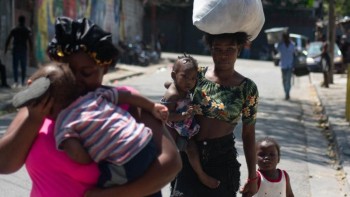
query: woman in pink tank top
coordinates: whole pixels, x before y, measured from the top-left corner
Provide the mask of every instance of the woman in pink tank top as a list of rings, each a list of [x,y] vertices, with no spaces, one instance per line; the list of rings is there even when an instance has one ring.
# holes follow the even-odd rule
[[[142,177],[131,183],[121,186],[104,189],[95,188],[99,172],[96,164],[81,165],[73,162],[65,153],[56,150],[53,133],[54,123],[49,117],[54,99],[48,96],[47,102],[36,103],[32,102],[27,106],[20,109],[4,135],[0,140],[0,173],[11,173],[17,171],[25,164],[33,183],[31,196],[68,196],[73,197],[90,196],[147,196],[158,191],[175,177],[181,167],[181,160],[172,139],[161,123],[148,113],[142,112],[131,106],[128,110],[136,119],[143,122],[152,129],[155,142],[159,151],[157,159]],[[82,94],[94,90],[102,85],[102,79],[109,67],[117,62],[118,52],[112,42],[110,33],[104,31],[99,27],[87,19],[72,20],[66,17],[58,17],[55,24],[55,37],[50,43],[47,51],[49,56],[52,60],[68,63],[75,76]]]

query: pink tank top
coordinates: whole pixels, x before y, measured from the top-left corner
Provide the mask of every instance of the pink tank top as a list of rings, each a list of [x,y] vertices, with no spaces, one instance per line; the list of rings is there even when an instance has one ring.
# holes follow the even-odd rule
[[[54,121],[46,118],[33,145],[27,157],[26,166],[28,172],[32,180],[32,186],[31,197],[60,197],[64,196],[77,197],[82,197],[87,189],[94,187],[96,185],[99,173],[96,163],[92,163],[87,165],[83,165],[76,163],[67,156],[65,152],[56,150],[54,135]]]
[[[54,135],[54,121],[47,118],[44,122],[34,143],[33,144],[25,162],[27,170],[32,181],[31,197],[60,197],[64,196],[75,197],[83,197],[85,192],[89,189],[95,187],[100,174],[96,163],[92,163],[87,165],[82,165],[75,162],[68,157],[65,152],[56,150]],[[134,88],[124,86],[126,87],[117,87],[118,90],[127,90],[133,92],[137,92]],[[127,105],[119,106],[128,111],[129,106]]]

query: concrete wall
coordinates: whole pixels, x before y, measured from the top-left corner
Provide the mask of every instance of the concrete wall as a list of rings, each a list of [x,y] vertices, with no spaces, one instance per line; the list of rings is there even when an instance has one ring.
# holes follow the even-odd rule
[[[196,28],[192,23],[192,6],[185,7],[163,6],[157,6],[157,25],[158,31],[165,34],[165,38],[166,40],[164,48],[163,46],[164,51],[175,52],[184,52],[198,54],[208,54],[208,52],[201,41],[203,33]],[[284,27],[288,26],[291,33],[295,33],[304,35],[312,39],[314,35],[314,30],[316,19],[313,9],[280,9],[264,7],[265,19],[265,23],[259,35],[253,42],[251,48],[251,58],[256,59],[265,58],[269,59],[270,47],[267,43],[267,39],[264,30],[274,27]],[[151,32],[149,31],[151,24],[151,12],[149,7],[146,7],[144,22],[145,38],[149,38]]]
[[[120,40],[127,42],[132,41],[134,41],[137,36],[139,36],[141,40],[142,38],[143,40],[143,26],[144,8],[141,0],[122,0],[121,6],[121,10],[120,33]]]
[[[120,0],[107,0],[103,1],[99,0],[84,0],[80,1],[58,0],[37,0],[35,10],[36,11],[35,22],[34,40],[35,46],[35,55],[38,62],[42,62],[47,61],[46,53],[45,51],[48,44],[54,35],[54,26],[55,18],[59,16],[67,16],[73,18],[80,18],[85,17],[90,19],[97,24],[107,31],[111,32],[113,40],[116,44],[119,39],[119,22]]]
[[[11,30],[14,26],[15,25],[13,20],[14,16],[12,5],[12,1],[4,0],[0,0],[0,59],[5,65],[9,65],[10,63],[11,52],[9,51],[5,57],[4,52],[4,51],[6,39]],[[6,67],[9,69],[9,66]]]

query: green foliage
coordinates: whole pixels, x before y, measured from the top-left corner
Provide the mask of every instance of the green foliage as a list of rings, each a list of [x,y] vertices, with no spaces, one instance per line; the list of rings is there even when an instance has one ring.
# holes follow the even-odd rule
[[[335,6],[335,15],[339,18],[341,18],[345,16],[350,16],[350,1],[348,0],[334,0]],[[324,14],[326,15],[328,14],[329,6],[329,0],[325,1],[322,2],[324,2],[323,5]]]
[[[336,13],[340,15],[341,16],[350,16],[350,1],[348,0],[336,0]]]
[[[307,7],[309,8],[313,6],[313,1],[315,0],[263,0],[263,4],[266,5],[270,5],[276,7],[280,7],[297,8],[303,8]]]

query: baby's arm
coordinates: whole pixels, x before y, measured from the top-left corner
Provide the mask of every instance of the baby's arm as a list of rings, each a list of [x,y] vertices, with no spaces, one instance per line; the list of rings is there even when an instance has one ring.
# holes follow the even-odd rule
[[[193,108],[192,106],[189,106],[186,112],[178,113],[174,111],[176,110],[172,111],[169,109],[170,113],[169,114],[168,121],[170,121],[175,122],[184,120],[192,116]],[[168,107],[169,108],[169,105],[167,105]]]
[[[150,112],[157,118],[161,120],[166,121],[169,115],[168,108],[164,105],[157,103],[155,103],[143,96],[139,94],[130,92],[128,91],[118,91],[118,103],[121,104],[128,104],[137,107],[139,107],[145,110]]]
[[[162,100],[164,105],[165,104],[168,108],[169,112],[168,122],[169,121],[173,122],[182,121],[192,116],[193,107],[191,106],[189,106],[186,112],[182,113],[178,113],[176,112],[176,108],[177,102],[179,98],[178,94],[173,84],[171,84],[166,91],[164,95]]]
[[[75,138],[74,136],[63,141],[60,146],[69,157],[76,162],[83,164],[88,164],[92,162],[93,161],[88,153],[84,148],[79,139]]]

